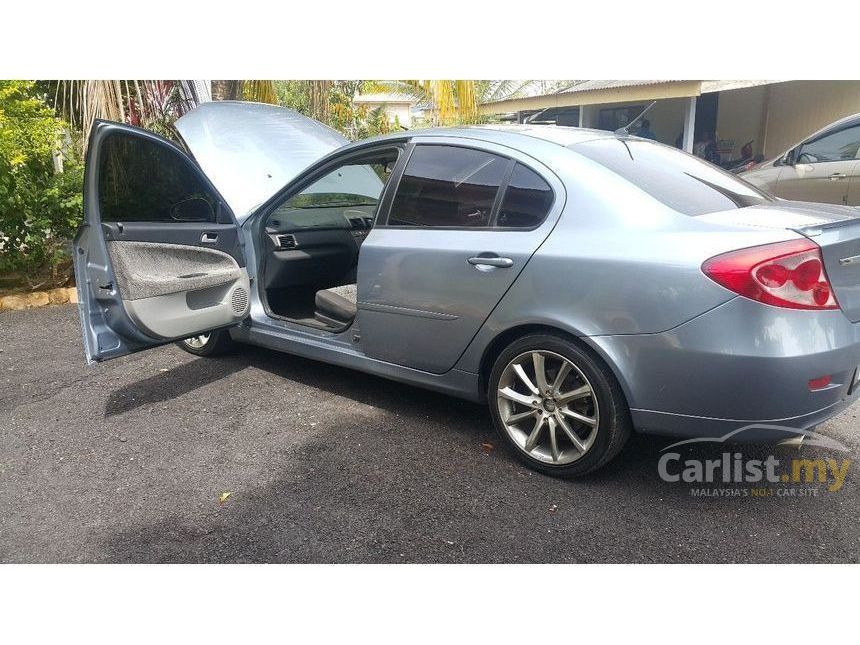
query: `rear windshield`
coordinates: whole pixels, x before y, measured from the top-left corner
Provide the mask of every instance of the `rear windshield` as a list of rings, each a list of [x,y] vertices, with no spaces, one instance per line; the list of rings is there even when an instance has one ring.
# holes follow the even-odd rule
[[[615,172],[667,206],[681,213],[691,216],[696,216],[771,202],[772,198],[748,183],[708,162],[670,147],[646,140],[610,138],[575,144],[571,149]]]

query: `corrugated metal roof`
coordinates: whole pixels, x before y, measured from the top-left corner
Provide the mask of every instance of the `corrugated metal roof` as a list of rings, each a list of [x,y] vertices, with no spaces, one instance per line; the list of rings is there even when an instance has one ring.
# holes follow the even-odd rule
[[[565,95],[593,91],[675,83],[688,81],[679,79],[669,80],[588,80],[580,81],[570,88],[558,93]],[[781,80],[701,80],[701,93],[706,93],[747,88],[776,83],[785,82]]]
[[[637,80],[587,80],[579,81],[561,91],[527,97],[506,99],[482,104],[480,108],[483,113],[492,113],[493,108],[503,111],[520,111],[553,107],[590,105],[604,103],[615,103],[653,99],[681,98],[700,95],[700,80],[679,80],[639,79]]]
[[[786,81],[755,80],[713,81],[703,81],[676,79],[636,79],[634,80],[591,80],[577,81],[569,88],[548,94],[537,94],[524,98],[536,98],[542,96],[568,97],[591,92],[604,92],[608,90],[622,90],[627,88],[679,84],[701,83],[700,93],[704,94],[710,92],[721,92],[727,90],[735,90],[762,85],[768,85],[772,83],[782,83]],[[498,101],[489,101],[488,105],[495,103],[505,103],[515,99],[505,99]]]
[[[701,93],[709,93],[730,90],[741,89],[777,83],[786,82],[782,80],[705,80],[701,82]]]
[[[671,80],[584,80],[575,84],[574,86],[559,93],[565,95],[583,92],[587,92],[599,90],[616,89],[630,87],[654,85],[678,82]]]

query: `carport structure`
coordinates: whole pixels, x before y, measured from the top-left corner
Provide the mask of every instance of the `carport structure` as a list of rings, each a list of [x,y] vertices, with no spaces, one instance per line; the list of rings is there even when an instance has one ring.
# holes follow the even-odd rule
[[[694,141],[702,132],[717,132],[718,101],[721,94],[752,88],[766,91],[774,81],[642,80],[586,80],[577,82],[560,92],[483,104],[480,109],[482,113],[500,115],[510,121],[546,123],[613,130],[626,125],[653,101],[658,102],[646,115],[659,142],[678,146],[692,153]],[[752,130],[759,133],[766,128],[767,111],[758,92],[754,96],[736,95],[731,98],[754,103],[745,112],[744,120],[754,122]],[[742,128],[743,132],[722,132],[721,154],[730,155],[747,142],[739,140],[748,133]],[[764,141],[759,141],[756,150],[762,152]]]

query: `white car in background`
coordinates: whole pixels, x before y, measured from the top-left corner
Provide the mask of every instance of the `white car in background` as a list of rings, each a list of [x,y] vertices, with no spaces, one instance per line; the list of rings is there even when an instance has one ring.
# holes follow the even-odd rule
[[[817,202],[856,206],[860,205],[860,114],[856,114],[828,125],[776,158],[763,163],[739,176],[756,186],[778,197],[790,200]]]

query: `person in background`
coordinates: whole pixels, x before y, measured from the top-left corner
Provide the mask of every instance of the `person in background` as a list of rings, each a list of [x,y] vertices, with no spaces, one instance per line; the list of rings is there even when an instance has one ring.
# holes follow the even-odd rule
[[[699,155],[707,161],[719,165],[720,161],[720,157],[717,148],[715,133],[710,131],[706,131],[703,136],[701,152]]]
[[[637,134],[638,137],[656,140],[656,135],[650,129],[650,121],[644,118],[643,120]]]

